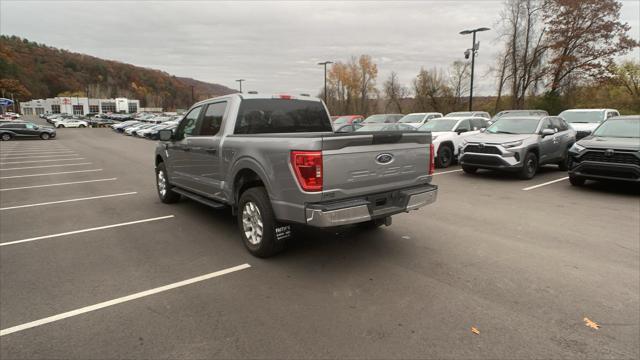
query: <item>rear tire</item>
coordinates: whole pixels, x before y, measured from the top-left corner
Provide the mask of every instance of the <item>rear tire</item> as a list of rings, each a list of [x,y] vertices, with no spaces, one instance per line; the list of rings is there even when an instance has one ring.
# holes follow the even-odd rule
[[[264,258],[272,256],[280,252],[284,248],[285,242],[277,240],[275,228],[277,224],[271,205],[270,200],[264,187],[253,187],[242,193],[239,200],[237,213],[238,219],[238,224],[242,240],[245,246],[250,253],[257,257]]]
[[[538,160],[536,155],[532,152],[528,152],[524,157],[523,166],[518,174],[519,178],[524,180],[528,180],[532,179],[535,175],[537,171],[538,167]]]
[[[50,135],[47,133],[42,133],[40,136],[40,137],[42,140],[46,140],[50,139]]]
[[[464,172],[470,174],[474,174],[476,173],[478,169],[475,167],[470,166],[462,165],[462,168]]]
[[[2,133],[4,134],[0,135],[0,139],[3,141],[10,141],[12,139],[12,135],[8,133]]]
[[[83,125],[79,125],[79,128],[84,128],[87,126]]]
[[[162,161],[156,168],[156,179],[158,196],[163,203],[169,204],[178,202],[181,198],[181,195],[172,191],[173,186],[170,184],[165,165]]]
[[[441,145],[439,148],[437,153],[436,164],[439,168],[446,168],[450,166],[452,164],[453,160],[453,151],[449,145]]]
[[[585,184],[586,180],[586,179],[580,177],[574,176],[569,176],[569,181],[572,186],[582,186]]]
[[[59,128],[65,128],[65,126],[61,124],[60,124],[56,127]]]

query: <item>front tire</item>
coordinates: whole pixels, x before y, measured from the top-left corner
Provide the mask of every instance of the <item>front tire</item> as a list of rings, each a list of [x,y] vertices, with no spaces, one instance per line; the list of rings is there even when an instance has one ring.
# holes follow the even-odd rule
[[[532,152],[528,152],[524,157],[523,166],[519,173],[519,178],[524,180],[528,180],[532,179],[535,175],[537,171],[538,167],[538,160],[536,155]]]
[[[242,193],[238,206],[238,223],[242,239],[245,246],[250,253],[257,257],[264,258],[272,256],[281,251],[284,247],[284,242],[276,239],[276,220],[266,191],[264,187],[255,187],[249,189]]]
[[[446,145],[441,145],[438,150],[437,154],[436,165],[440,168],[446,168],[450,166],[452,164],[453,160],[453,151],[450,146]]]
[[[84,128],[87,126],[83,125],[79,125],[79,128]]]
[[[65,128],[65,126],[61,124],[56,127],[58,128]]]
[[[12,135],[8,133],[3,133],[0,137],[1,140],[4,141],[10,141],[12,139]]]
[[[462,165],[462,170],[466,173],[470,174],[474,174],[476,173],[478,169],[475,167],[464,165]]]
[[[42,133],[40,136],[41,139],[43,140],[47,140],[51,137],[50,136],[48,133]]]
[[[569,176],[569,181],[572,186],[582,186],[585,184],[586,180],[586,179],[575,176]]]
[[[162,202],[168,204],[175,203],[179,201],[182,196],[172,190],[173,186],[169,182],[165,164],[162,161],[156,168],[156,179],[158,196]]]

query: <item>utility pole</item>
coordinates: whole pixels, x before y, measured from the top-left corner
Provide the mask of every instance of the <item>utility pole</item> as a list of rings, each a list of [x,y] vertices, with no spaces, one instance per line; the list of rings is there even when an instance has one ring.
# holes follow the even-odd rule
[[[334,63],[331,61],[325,61],[323,62],[319,62],[318,65],[323,65],[324,67],[324,101],[326,105],[327,103],[327,65],[332,64]]]
[[[192,104],[195,103],[194,88],[193,84],[192,86],[191,84],[191,100]]]
[[[239,83],[239,92],[242,93],[242,82],[246,80],[244,79],[236,79],[238,80],[234,80]]]
[[[473,90],[474,76],[475,56],[479,48],[479,43],[476,43],[476,33],[479,32],[491,30],[489,28],[484,27],[471,30],[465,30],[460,32],[461,35],[473,34],[472,41],[472,48],[465,51],[465,58],[469,59],[468,58],[470,50],[472,59],[471,66],[470,92],[469,101],[469,111],[473,111]]]

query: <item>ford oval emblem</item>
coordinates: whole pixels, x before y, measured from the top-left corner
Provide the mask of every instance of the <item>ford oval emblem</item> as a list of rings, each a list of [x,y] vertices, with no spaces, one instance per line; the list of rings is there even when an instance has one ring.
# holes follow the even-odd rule
[[[394,158],[392,154],[387,153],[383,153],[376,156],[376,162],[377,162],[381,164],[387,164],[392,162]]]

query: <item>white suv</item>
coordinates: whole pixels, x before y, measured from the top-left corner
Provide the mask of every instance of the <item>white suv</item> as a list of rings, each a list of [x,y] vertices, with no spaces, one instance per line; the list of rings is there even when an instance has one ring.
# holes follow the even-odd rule
[[[455,157],[457,157],[459,148],[463,143],[463,139],[478,134],[484,129],[488,127],[488,119],[481,117],[445,117],[433,119],[420,127],[417,131],[431,131],[435,157],[435,165],[441,168],[445,168],[451,165]]]
[[[74,119],[62,119],[59,121],[55,121],[54,119],[54,124],[56,128],[63,128],[67,127],[72,128],[84,128],[88,126],[88,122],[82,120]]]
[[[413,113],[406,115],[399,120],[398,119],[398,123],[402,123],[413,126],[413,127],[418,128],[431,119],[440,118],[444,117],[442,113],[432,112],[428,113]]]
[[[591,134],[603,121],[612,117],[620,116],[619,112],[614,109],[570,109],[562,112],[558,115],[562,118],[577,132],[576,136],[576,140],[579,140]]]

